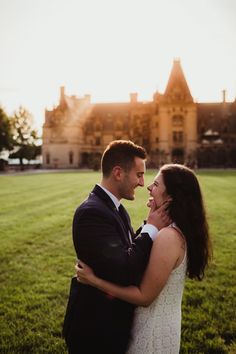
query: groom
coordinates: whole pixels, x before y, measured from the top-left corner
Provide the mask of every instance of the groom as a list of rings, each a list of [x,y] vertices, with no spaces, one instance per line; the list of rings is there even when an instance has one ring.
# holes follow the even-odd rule
[[[102,157],[102,182],[94,187],[88,198],[78,208],[75,213],[73,223],[73,239],[77,257],[94,269],[97,275],[105,279],[125,286],[139,284],[148,261],[153,241],[162,225],[156,225],[155,218],[149,218],[147,223],[142,229],[137,238],[131,226],[129,215],[120,203],[120,199],[135,200],[135,188],[139,186],[144,187],[144,178],[146,153],[144,149],[130,141],[117,140],[108,145]],[[76,278],[73,278],[75,288],[71,289],[70,297],[65,318],[63,332],[69,352],[75,354],[91,354],[95,353],[112,354],[124,354],[128,347],[135,306],[112,297],[95,288],[76,282]]]

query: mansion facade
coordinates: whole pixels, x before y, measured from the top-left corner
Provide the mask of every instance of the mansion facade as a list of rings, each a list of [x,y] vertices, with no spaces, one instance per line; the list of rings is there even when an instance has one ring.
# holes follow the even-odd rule
[[[147,166],[156,168],[164,163],[174,162],[183,163],[193,167],[236,167],[236,102],[226,102],[224,91],[222,102],[216,103],[195,103],[192,97],[179,60],[175,60],[173,64],[169,79],[164,93],[155,92],[152,101],[145,102],[139,101],[137,93],[130,93],[130,102],[120,103],[101,103],[93,104],[89,95],[79,98],[75,96],[66,96],[64,86],[60,90],[60,100],[58,106],[51,110],[45,110],[45,122],[43,126],[43,143],[42,148],[44,168],[99,168],[101,156],[108,143],[117,139],[130,140],[146,148],[148,155]]]

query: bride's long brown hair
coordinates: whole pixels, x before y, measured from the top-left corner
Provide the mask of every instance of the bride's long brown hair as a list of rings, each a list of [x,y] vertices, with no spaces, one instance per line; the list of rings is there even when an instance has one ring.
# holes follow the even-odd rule
[[[161,167],[160,171],[163,177],[167,193],[171,196],[172,200],[169,207],[169,214],[171,218],[177,225],[185,236],[187,247],[187,275],[191,278],[196,278],[200,281],[204,276],[204,272],[207,265],[208,265],[212,255],[212,251],[206,214],[201,191],[199,183],[195,174],[192,170],[182,165],[176,164],[168,164]]]

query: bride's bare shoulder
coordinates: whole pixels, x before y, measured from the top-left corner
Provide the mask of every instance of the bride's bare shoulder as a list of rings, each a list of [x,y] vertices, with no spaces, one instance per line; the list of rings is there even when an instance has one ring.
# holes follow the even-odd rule
[[[184,241],[183,236],[180,231],[173,227],[164,227],[159,231],[157,236],[155,240],[156,243],[166,244],[167,245],[171,243],[172,245],[173,243],[182,245],[183,241]]]

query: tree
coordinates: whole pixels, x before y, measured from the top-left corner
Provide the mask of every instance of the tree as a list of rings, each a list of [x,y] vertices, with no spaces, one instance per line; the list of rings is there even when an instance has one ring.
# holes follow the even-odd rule
[[[37,148],[36,143],[39,138],[36,131],[32,127],[33,122],[33,118],[31,114],[23,107],[19,107],[19,110],[15,112],[11,120],[13,132],[13,136],[14,146],[16,147],[16,151],[9,155],[9,158],[18,158],[20,162],[21,169],[24,169],[23,159],[25,158],[29,161],[35,158],[37,154]]]
[[[11,153],[9,157],[13,159],[22,159],[23,161],[23,158],[29,161],[33,160],[34,159],[39,155],[41,154],[41,146],[31,145],[25,145],[23,146],[22,146],[16,151],[12,153]]]
[[[0,107],[0,152],[4,151],[5,150],[11,150],[13,147],[13,139],[11,127],[10,120],[6,113],[4,112],[3,108]]]

